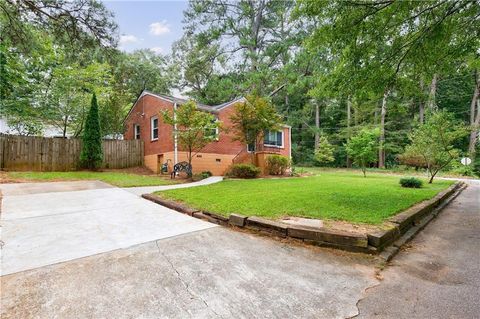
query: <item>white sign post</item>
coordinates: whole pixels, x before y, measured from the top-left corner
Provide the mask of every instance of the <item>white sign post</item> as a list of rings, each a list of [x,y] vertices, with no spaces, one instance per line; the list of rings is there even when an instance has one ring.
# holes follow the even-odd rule
[[[461,159],[461,163],[466,166],[471,164],[472,160],[471,159],[467,157],[464,157]]]

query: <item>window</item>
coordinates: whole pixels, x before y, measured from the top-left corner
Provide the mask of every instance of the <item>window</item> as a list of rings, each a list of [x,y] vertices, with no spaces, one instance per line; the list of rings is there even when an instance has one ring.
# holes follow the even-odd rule
[[[255,145],[253,144],[247,144],[247,152],[255,152]]]
[[[207,128],[205,131],[205,136],[211,137],[216,140],[220,139],[219,138],[219,130],[218,126],[214,128]],[[219,119],[215,119],[212,121],[212,125],[219,121],[217,120]]]
[[[274,147],[278,147],[282,148],[283,146],[283,131],[266,131],[264,135],[264,145],[267,146]]]
[[[151,120],[151,141],[158,140],[158,117],[152,117]]]
[[[134,124],[134,138],[136,139],[140,139],[140,125],[138,124]]]

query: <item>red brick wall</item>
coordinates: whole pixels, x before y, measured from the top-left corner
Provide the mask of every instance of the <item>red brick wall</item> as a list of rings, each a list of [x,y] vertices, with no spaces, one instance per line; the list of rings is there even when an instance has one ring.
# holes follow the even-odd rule
[[[150,95],[146,95],[140,98],[125,121],[126,127],[124,138],[128,140],[134,138],[134,124],[140,124],[141,139],[145,141],[145,156],[169,152],[174,151],[173,130],[172,126],[163,123],[161,118],[160,111],[167,110],[173,111],[173,103]],[[247,147],[238,141],[233,141],[234,132],[227,132],[220,129],[219,139],[207,145],[202,151],[202,153],[210,153],[230,155],[236,155]],[[221,110],[217,115],[223,127],[227,128],[231,127],[230,117],[235,109],[233,105]],[[153,116],[159,116],[159,136],[157,141],[151,141],[151,132],[150,121]],[[284,148],[279,149],[281,155],[289,156],[290,144],[290,140],[289,136],[290,132],[289,128],[284,128]]]
[[[126,140],[134,138],[134,124],[140,124],[141,139],[144,141],[145,149],[145,155],[155,154],[173,151],[174,147],[173,138],[173,129],[171,125],[168,125],[162,122],[160,112],[164,110],[169,110],[173,113],[173,102],[165,101],[153,96],[145,95],[139,99],[125,122],[127,127],[124,137]],[[154,141],[151,140],[151,128],[150,121],[153,116],[158,116],[159,120],[158,125],[159,129],[158,140]]]
[[[247,147],[240,142],[233,140],[235,133],[230,130],[230,132],[226,132],[225,128],[231,128],[231,123],[230,118],[235,109],[233,105],[228,107],[221,110],[217,115],[218,118],[221,123],[221,125],[224,129],[220,129],[219,137],[218,141],[215,141],[207,145],[202,151],[206,153],[213,153],[235,155]]]

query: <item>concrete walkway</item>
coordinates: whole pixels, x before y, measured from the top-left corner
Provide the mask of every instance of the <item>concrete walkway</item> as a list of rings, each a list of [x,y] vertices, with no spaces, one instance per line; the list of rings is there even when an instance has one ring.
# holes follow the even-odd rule
[[[480,314],[480,180],[466,180],[469,184],[468,188],[464,191],[399,254],[393,260],[392,264],[383,272],[384,280],[377,286],[367,290],[366,296],[359,304],[360,318],[460,318],[465,319],[472,318],[479,318]]]
[[[195,182],[189,183],[159,186],[141,187],[137,187],[123,188],[124,190],[136,195],[140,196],[144,194],[153,193],[153,192],[169,190],[174,189],[186,188],[207,185],[217,183],[223,180],[223,177],[219,176],[211,176],[211,177]]]
[[[77,182],[32,183],[18,184],[4,184],[0,185],[3,196],[0,219],[2,248],[1,255],[0,274],[4,275],[75,259],[131,246],[150,241],[215,227],[215,225],[178,213],[167,208],[142,199],[133,194],[100,182],[92,181]]]

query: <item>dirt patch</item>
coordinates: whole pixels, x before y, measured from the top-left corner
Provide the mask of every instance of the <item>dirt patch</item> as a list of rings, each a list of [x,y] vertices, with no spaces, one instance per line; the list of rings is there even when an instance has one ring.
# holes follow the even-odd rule
[[[25,182],[26,181],[18,178],[13,178],[8,175],[8,173],[4,171],[0,171],[0,184],[15,183]]]

